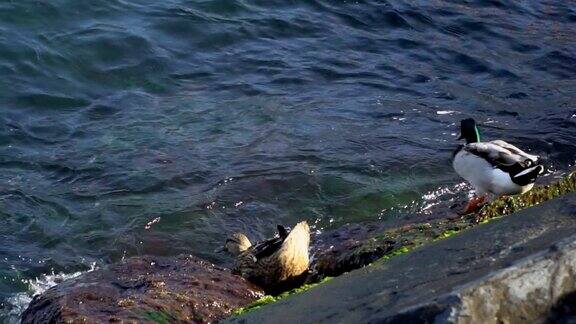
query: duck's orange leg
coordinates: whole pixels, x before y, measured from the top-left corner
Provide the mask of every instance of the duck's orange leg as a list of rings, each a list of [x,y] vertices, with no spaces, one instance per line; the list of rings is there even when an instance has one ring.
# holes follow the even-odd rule
[[[469,200],[469,201],[465,207],[461,214],[464,215],[477,212],[480,208],[486,201],[488,196],[484,195],[479,197],[476,196]]]

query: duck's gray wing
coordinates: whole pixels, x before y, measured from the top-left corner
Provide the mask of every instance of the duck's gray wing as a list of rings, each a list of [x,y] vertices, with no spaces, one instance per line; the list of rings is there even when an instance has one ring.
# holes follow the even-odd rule
[[[539,156],[535,155],[529,154],[517,147],[502,140],[495,140],[488,143],[490,143],[496,145],[505,149],[511,152],[512,154],[517,155],[526,159],[530,160],[535,163],[539,160]]]
[[[482,142],[478,143],[471,143],[464,145],[462,149],[466,151],[482,158],[494,166],[508,165],[512,165],[518,163],[522,163],[526,158],[520,155],[515,154],[508,149],[499,145],[495,144],[491,142]]]

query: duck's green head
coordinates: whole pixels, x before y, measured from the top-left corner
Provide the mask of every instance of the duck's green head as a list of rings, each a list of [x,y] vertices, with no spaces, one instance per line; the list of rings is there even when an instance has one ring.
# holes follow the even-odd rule
[[[461,125],[460,129],[461,133],[459,138],[457,139],[466,139],[467,144],[468,143],[473,143],[480,142],[480,134],[478,128],[474,119],[470,118],[461,121]]]

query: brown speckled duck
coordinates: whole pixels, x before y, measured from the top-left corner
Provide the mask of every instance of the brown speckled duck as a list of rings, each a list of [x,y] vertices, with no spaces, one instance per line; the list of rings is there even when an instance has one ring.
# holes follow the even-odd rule
[[[227,239],[224,249],[237,256],[233,272],[262,287],[269,293],[273,293],[293,288],[303,281],[309,266],[309,252],[310,234],[308,224],[303,220],[290,231],[282,226],[278,225],[278,236],[253,245],[243,233],[236,233]]]

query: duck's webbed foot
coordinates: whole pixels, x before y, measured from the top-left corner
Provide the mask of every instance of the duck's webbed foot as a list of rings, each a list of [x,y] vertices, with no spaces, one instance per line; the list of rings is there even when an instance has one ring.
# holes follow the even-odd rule
[[[480,210],[483,205],[487,200],[487,195],[482,195],[484,196],[476,196],[469,200],[469,201],[460,214],[463,215],[472,214],[470,213],[475,213]]]

